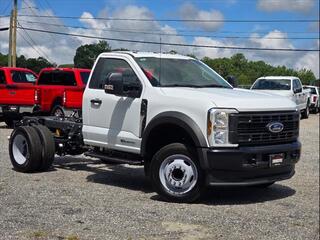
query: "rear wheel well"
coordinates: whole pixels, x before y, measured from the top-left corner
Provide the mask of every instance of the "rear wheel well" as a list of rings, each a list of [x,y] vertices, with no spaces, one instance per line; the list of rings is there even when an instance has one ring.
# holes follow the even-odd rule
[[[161,124],[155,127],[152,130],[148,136],[146,144],[146,150],[144,154],[144,159],[146,162],[150,162],[155,153],[163,147],[172,143],[181,143],[186,145],[189,146],[195,147],[195,143],[192,138],[184,128],[178,125],[171,123],[164,123],[166,124]]]
[[[62,98],[63,97],[58,97],[56,98],[55,98],[51,106],[51,110],[49,111],[52,111],[54,107],[58,105],[62,106],[62,101],[63,103]]]

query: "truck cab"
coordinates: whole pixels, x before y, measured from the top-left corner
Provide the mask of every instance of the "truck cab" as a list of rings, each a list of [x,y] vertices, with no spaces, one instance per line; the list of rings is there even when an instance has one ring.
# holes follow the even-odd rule
[[[279,95],[287,97],[296,103],[298,109],[301,113],[302,118],[309,118],[310,96],[309,91],[303,89],[300,79],[296,77],[292,76],[268,76],[266,77],[262,77],[257,79],[252,85],[251,90],[257,91],[261,91],[265,92]]]
[[[5,67],[0,67],[0,118],[5,121],[8,126],[12,127],[13,121],[17,119],[21,119],[21,114],[25,112],[31,112],[34,105],[35,83],[37,79],[37,74],[32,71],[28,69],[23,68]]]
[[[113,162],[143,165],[146,175],[158,193],[167,200],[181,202],[189,202],[197,200],[202,194],[207,186],[248,186],[267,187],[275,182],[291,178],[295,172],[295,165],[300,157],[301,145],[299,141],[299,112],[295,103],[288,98],[267,93],[234,88],[218,74],[202,62],[190,57],[174,54],[131,52],[112,52],[101,54],[96,60],[83,96],[82,110],[83,114],[82,119],[47,117],[25,118],[11,135],[9,147],[10,158],[15,169],[25,172],[34,171],[42,171],[50,167],[55,154],[64,155],[69,154],[73,155],[83,153],[87,156]],[[31,144],[23,148],[22,139]],[[43,147],[32,147],[32,142]]]
[[[41,70],[37,83],[37,89],[35,97],[37,111],[56,116],[65,116],[65,108],[81,108],[82,97],[88,78],[90,71],[89,69],[69,68],[46,68]],[[65,100],[68,98],[68,101]]]

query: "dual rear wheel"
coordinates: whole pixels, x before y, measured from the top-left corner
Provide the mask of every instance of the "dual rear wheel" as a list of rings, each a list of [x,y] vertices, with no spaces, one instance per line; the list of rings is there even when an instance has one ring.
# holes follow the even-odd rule
[[[13,166],[17,171],[24,172],[31,172],[44,171],[48,170],[51,166],[53,162],[55,153],[55,145],[53,136],[49,129],[44,126],[40,125],[34,126],[25,126],[16,128],[12,133],[10,138],[9,147],[9,151],[11,162]]]

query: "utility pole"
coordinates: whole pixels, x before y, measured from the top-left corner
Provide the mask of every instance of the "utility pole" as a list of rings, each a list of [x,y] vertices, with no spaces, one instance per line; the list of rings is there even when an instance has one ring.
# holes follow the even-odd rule
[[[13,8],[11,12],[10,23],[9,42],[9,47],[8,62],[8,66],[11,67],[16,67],[16,39],[17,33],[16,35],[17,27],[17,0],[13,0]]]

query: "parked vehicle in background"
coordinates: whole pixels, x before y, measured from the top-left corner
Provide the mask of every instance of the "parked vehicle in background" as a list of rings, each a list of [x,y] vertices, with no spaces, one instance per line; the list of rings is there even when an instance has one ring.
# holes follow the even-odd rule
[[[310,98],[310,111],[312,111],[314,113],[318,113],[320,110],[320,89],[318,88],[320,87],[307,85],[302,87],[304,88],[302,89],[309,90],[311,95]]]
[[[32,113],[34,105],[35,85],[37,78],[37,74],[32,71],[28,69],[22,68],[4,67],[0,67],[0,115],[1,121],[3,121],[10,127],[12,127],[14,120],[19,120],[24,113]]]
[[[37,90],[35,96],[35,102],[37,111],[47,114],[57,116],[65,116],[65,111],[64,107],[71,108],[80,109],[82,104],[82,96],[90,73],[90,69],[64,68],[45,68],[40,72],[39,77],[37,83]]]
[[[137,165],[144,165],[145,172],[157,192],[169,201],[190,202],[199,198],[207,186],[245,186],[268,187],[275,182],[291,178],[295,172],[295,165],[300,158],[301,144],[299,140],[299,114],[295,102],[283,97],[234,88],[218,74],[199,60],[175,54],[165,54],[130,52],[111,52],[101,54],[96,61],[89,82],[86,87],[83,98],[83,118],[64,117],[25,117],[11,134],[9,145],[9,153],[14,169],[23,172],[44,171],[51,167],[55,154],[64,155],[75,155],[82,154],[107,161]]]
[[[289,98],[296,103],[298,109],[301,113],[301,117],[305,119],[309,117],[310,98],[310,94],[308,90],[304,90],[301,83],[300,79],[296,77],[292,76],[268,76],[262,77],[257,79],[252,85],[251,90],[260,91],[279,95],[284,96]]]
[[[64,109],[69,110],[76,111],[80,113],[81,113],[82,103],[83,93],[89,77],[90,73],[90,71],[88,70],[81,69],[78,73],[84,85],[83,88],[66,88],[63,94],[63,105]]]

